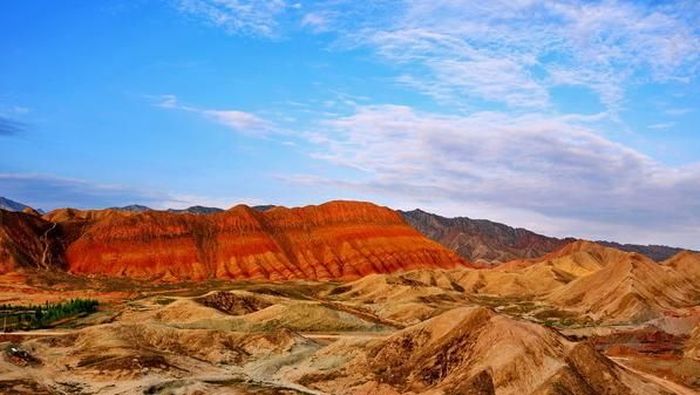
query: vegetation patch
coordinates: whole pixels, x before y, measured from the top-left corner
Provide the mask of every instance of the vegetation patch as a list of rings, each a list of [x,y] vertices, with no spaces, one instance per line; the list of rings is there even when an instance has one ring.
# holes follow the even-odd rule
[[[0,305],[0,323],[4,331],[36,329],[49,327],[64,319],[91,314],[97,311],[99,304],[98,300],[88,299],[72,299],[68,301],[57,303],[46,303],[42,305],[30,305],[26,306],[18,305]]]

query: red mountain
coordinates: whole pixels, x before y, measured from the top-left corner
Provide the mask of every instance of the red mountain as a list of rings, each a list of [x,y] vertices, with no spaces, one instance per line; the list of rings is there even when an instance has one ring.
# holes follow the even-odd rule
[[[374,273],[383,273],[420,268],[450,268],[468,264],[451,251],[424,237],[404,222],[403,218],[395,211],[369,203],[341,201],[335,201],[316,206],[293,208],[276,207],[262,212],[241,204],[226,211],[204,215],[150,210],[146,211],[95,210],[85,211],[70,209],[56,210],[44,216],[47,223],[57,222],[65,249],[65,258],[69,272],[77,274],[116,276],[170,281],[181,280],[266,278],[274,280],[291,279],[342,279],[355,278]]]

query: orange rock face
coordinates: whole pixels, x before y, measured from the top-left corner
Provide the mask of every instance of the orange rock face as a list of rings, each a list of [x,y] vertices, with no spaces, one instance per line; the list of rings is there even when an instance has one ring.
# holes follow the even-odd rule
[[[242,204],[224,212],[206,215],[178,214],[159,211],[149,211],[142,213],[94,212],[84,215],[66,212],[50,214],[49,218],[60,220],[66,234],[72,235],[65,254],[71,272],[78,274],[94,274],[171,281],[182,280],[267,278],[272,280],[295,279],[351,279],[374,273],[383,273],[420,268],[451,268],[468,264],[452,252],[424,237],[405,223],[397,212],[368,203],[336,201],[321,205],[288,209],[279,206],[261,213]]]

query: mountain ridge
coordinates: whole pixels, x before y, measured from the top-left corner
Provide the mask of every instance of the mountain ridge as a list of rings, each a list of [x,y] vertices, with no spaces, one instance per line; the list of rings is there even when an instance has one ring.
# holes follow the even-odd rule
[[[445,217],[418,209],[410,211],[399,211],[410,225],[429,238],[455,251],[464,258],[476,263],[483,262],[494,264],[499,264],[514,260],[536,258],[556,250],[578,239],[573,237],[559,238],[542,235],[524,228],[516,228],[505,224],[483,219],[474,219],[467,217]],[[595,241],[597,243],[625,251],[641,253],[658,262],[665,260],[687,249],[658,245],[623,244],[609,241]]]

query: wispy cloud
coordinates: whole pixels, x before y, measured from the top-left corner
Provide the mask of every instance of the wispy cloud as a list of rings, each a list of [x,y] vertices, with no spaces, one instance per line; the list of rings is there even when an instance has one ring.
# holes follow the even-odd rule
[[[645,3],[609,1],[594,2],[550,1],[541,0],[476,2],[470,1],[438,1],[418,0],[405,3],[397,9],[398,16],[389,20],[382,26],[372,26],[354,33],[353,45],[373,47],[381,57],[404,68],[398,82],[416,88],[443,101],[451,99],[454,104],[475,99],[501,102],[513,108],[544,108],[549,101],[548,92],[554,85],[583,85],[597,92],[602,102],[615,111],[622,105],[627,84],[652,81],[685,81],[698,73],[700,38],[695,21],[683,9],[684,2],[671,3],[655,6]]]
[[[309,12],[303,16],[301,22],[301,26],[309,28],[315,32],[323,32],[329,30],[332,17],[328,12]]]
[[[279,23],[277,19],[284,11],[290,8],[297,8],[298,4],[289,4],[283,0],[175,0],[174,3],[181,12],[200,18],[213,25],[224,29],[230,33],[272,37],[277,35]]]
[[[265,136],[275,131],[276,129],[273,123],[262,118],[252,113],[236,110],[207,109],[181,104],[175,95],[168,94],[155,97],[156,100],[155,105],[162,108],[181,110],[197,114],[205,118],[223,125],[236,132],[250,135]]]
[[[234,130],[241,131],[264,131],[272,129],[272,124],[269,122],[253,114],[241,111],[231,110],[205,110],[201,113],[209,118]]]
[[[696,110],[691,108],[671,108],[664,110],[664,113],[671,116],[680,116],[691,113]]]
[[[666,130],[671,128],[675,126],[675,122],[666,122],[662,123],[658,123],[652,124],[647,126],[648,129],[659,130]]]
[[[553,87],[564,85],[584,86],[597,93],[602,103],[614,113],[624,106],[626,92],[631,84],[654,82],[687,82],[700,72],[700,32],[697,26],[698,6],[694,1],[663,2],[538,0],[476,2],[469,0],[439,0],[383,1],[360,3],[342,0],[301,5],[280,0],[265,1],[247,0],[179,0],[175,3],[182,12],[200,17],[233,33],[274,37],[300,25],[314,31],[335,32],[338,36],[337,48],[372,48],[380,58],[397,68],[396,82],[429,95],[441,103],[474,109],[485,102],[501,103],[515,110],[531,111],[535,109],[547,110],[551,103],[550,92]],[[298,20],[299,24],[287,23],[289,19]],[[289,10],[296,10],[291,19]]]

